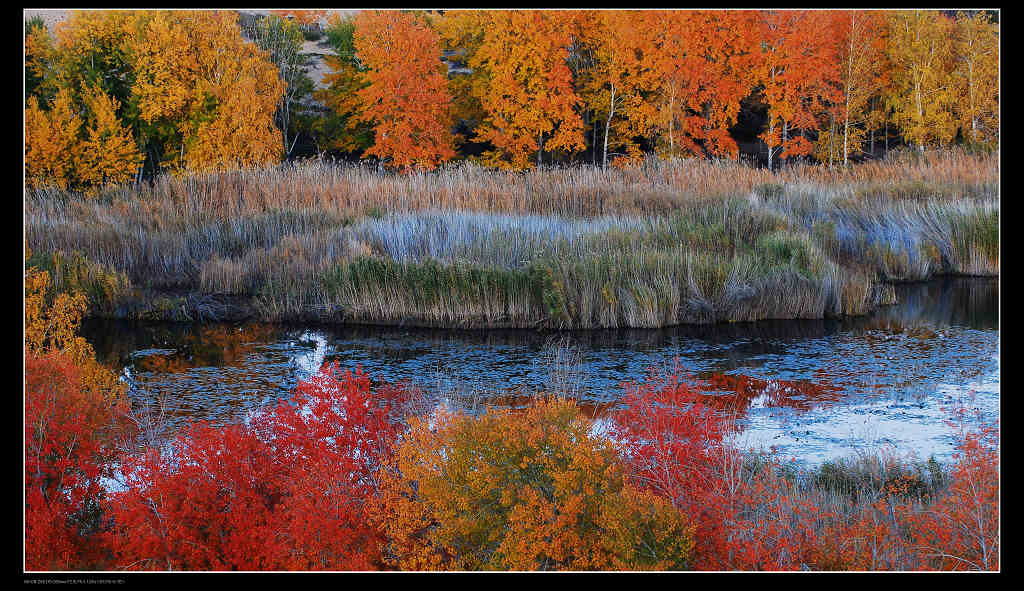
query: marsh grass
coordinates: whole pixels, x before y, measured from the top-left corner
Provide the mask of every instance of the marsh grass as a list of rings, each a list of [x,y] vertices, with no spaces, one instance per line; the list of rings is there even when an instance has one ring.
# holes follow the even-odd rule
[[[108,189],[97,197],[44,188],[25,192],[25,226],[29,247],[40,257],[64,262],[51,265],[56,287],[88,291],[95,315],[141,317],[204,317],[221,297],[244,301],[249,315],[265,320],[302,320],[463,327],[653,327],[687,323],[857,315],[892,299],[883,282],[927,279],[938,274],[997,275],[999,266],[998,181],[996,157],[954,152],[906,156],[845,169],[795,165],[773,173],[734,162],[650,160],[633,169],[559,168],[512,174],[460,163],[433,173],[396,175],[367,166],[308,161],[271,168],[157,179],[152,185]]]

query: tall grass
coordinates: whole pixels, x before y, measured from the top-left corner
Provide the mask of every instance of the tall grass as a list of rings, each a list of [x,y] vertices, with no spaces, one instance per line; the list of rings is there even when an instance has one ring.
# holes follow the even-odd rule
[[[926,279],[937,274],[998,275],[998,177],[995,157],[946,152],[897,158],[845,169],[797,165],[773,173],[734,162],[651,160],[635,169],[562,168],[512,174],[460,163],[437,172],[396,175],[365,166],[308,161],[271,168],[157,179],[152,185],[111,188],[97,198],[46,188],[26,191],[25,224],[29,247],[40,256],[79,261],[77,267],[54,265],[55,284],[71,289],[87,276],[117,278],[89,283],[108,286],[94,315],[159,316],[175,309],[177,316],[201,317],[228,299],[262,320],[296,319],[436,326],[654,327],[674,324],[861,314],[892,299],[883,282]]]

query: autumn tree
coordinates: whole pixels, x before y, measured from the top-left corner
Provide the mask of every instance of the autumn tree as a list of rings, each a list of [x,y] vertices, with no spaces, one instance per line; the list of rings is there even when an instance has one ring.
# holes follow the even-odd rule
[[[922,152],[927,144],[949,144],[956,137],[957,125],[954,109],[956,98],[955,84],[951,76],[955,64],[952,21],[947,17],[934,9],[888,12],[888,31],[887,56],[891,63],[892,80],[885,92],[887,104],[892,111],[894,120],[906,142],[916,144]]]
[[[466,133],[458,133],[455,137],[456,144],[462,149],[469,140],[468,136],[473,134],[484,119],[485,114],[479,98],[473,92],[474,85],[478,84],[485,73],[483,70],[468,68],[468,57],[474,55],[483,41],[487,15],[483,11],[473,10],[452,10],[437,14],[429,14],[430,24],[438,33],[442,53],[453,67],[449,71],[448,82],[450,95],[452,99],[450,107],[453,128],[462,129]]]
[[[298,25],[276,14],[271,14],[265,18],[254,21],[242,32],[267,54],[270,61],[277,66],[279,75],[284,84],[284,92],[276,109],[275,118],[283,137],[283,145],[286,158],[293,152],[300,133],[297,127],[302,101],[312,93],[313,84],[306,71],[312,61],[307,54],[302,53],[304,39]]]
[[[43,110],[35,96],[30,96],[25,111],[25,178],[28,186],[35,186],[47,182],[51,182],[63,190],[76,182],[75,165],[75,152],[82,123],[73,105],[70,91],[66,90],[59,91],[49,110]]]
[[[999,49],[998,26],[990,22],[982,11],[971,14],[959,12],[955,24],[955,53],[956,65],[953,73],[957,99],[956,111],[963,139],[971,143],[992,145],[996,142],[999,125]]]
[[[117,115],[119,103],[115,98],[107,96],[96,86],[85,90],[82,94],[88,116],[85,129],[85,136],[79,145],[78,179],[84,184],[94,186],[122,183],[132,180],[140,169],[143,159],[136,145],[129,128],[123,124]]]
[[[635,11],[591,11],[578,15],[583,43],[589,44],[589,51],[593,63],[585,72],[582,94],[598,120],[602,119],[604,133],[602,153],[602,165],[607,167],[610,136],[613,148],[624,147],[628,159],[637,160],[642,153],[634,141],[635,136],[646,137],[653,133],[656,109],[650,97],[656,84],[655,72],[650,65],[653,46],[646,19],[642,13]]]
[[[531,157],[535,157],[537,165],[541,163],[544,151],[572,153],[584,149],[582,120],[577,110],[580,100],[573,87],[571,71],[567,65],[574,14],[566,11],[488,11],[482,15],[484,35],[479,47],[468,58],[469,67],[480,72],[471,90],[479,101],[486,116],[478,131],[479,140],[489,142],[494,148],[483,155],[485,164],[521,170],[531,166]]]
[[[131,39],[129,46],[134,59],[136,78],[132,94],[138,105],[140,119],[148,126],[146,132],[160,139],[164,152],[159,156],[161,165],[174,169],[204,170],[237,168],[276,162],[284,152],[282,135],[274,124],[274,115],[285,89],[276,67],[269,61],[265,52],[242,38],[235,13],[226,11],[163,11],[154,13]]]
[[[362,107],[357,119],[374,124],[374,143],[363,156],[376,156],[401,169],[418,168],[432,169],[455,155],[450,126],[449,99],[444,65],[440,59],[438,35],[418,15],[395,11],[363,11],[356,16],[353,43],[360,61],[366,68],[365,77],[369,85],[357,91]]]
[[[736,122],[740,109],[740,101],[748,95],[755,81],[753,76],[757,28],[756,13],[745,11],[661,11],[644,13],[644,17],[655,38],[650,60],[660,82],[657,88],[657,120],[663,146],[667,140],[668,146],[662,150],[670,156],[689,154],[699,156],[736,157],[739,148],[727,129]]]
[[[282,135],[274,127],[274,114],[286,86],[265,52],[242,38],[235,13],[224,11],[73,11],[68,19],[58,25],[53,39],[36,27],[26,39],[26,67],[38,79],[27,105],[26,149],[29,169],[47,171],[58,186],[125,180],[142,172],[135,153],[144,154],[147,171],[156,172],[161,168],[204,170],[254,165],[277,161],[284,152]],[[49,126],[58,126],[57,144],[66,145],[76,117],[81,134],[96,133],[88,139],[90,148],[101,145],[112,152],[86,156],[86,178],[72,178],[58,159],[36,158],[48,149],[27,145],[45,125],[39,113],[51,110]],[[131,151],[125,142],[130,136],[138,152]]]
[[[883,14],[871,11],[838,11],[831,14],[833,18],[832,27],[828,30],[836,44],[839,67],[839,94],[833,109],[829,110],[830,118],[828,130],[823,130],[818,141],[816,156],[819,161],[841,161],[845,167],[851,154],[859,153],[867,135],[872,105],[871,101],[882,90],[884,71],[883,62],[885,21]]]
[[[335,13],[330,16],[325,36],[334,53],[325,55],[324,59],[330,70],[323,79],[326,87],[314,92],[314,97],[327,107],[328,112],[311,123],[313,139],[319,151],[335,150],[359,156],[373,144],[373,123],[360,120],[358,116],[362,108],[357,92],[369,85],[365,78],[366,69],[359,60],[355,52],[354,37],[355,26],[352,18]]]
[[[25,20],[25,42],[24,46],[25,72],[25,99],[33,95],[40,94],[39,87],[48,77],[46,69],[52,65],[53,40],[41,18],[36,18]]]
[[[763,100],[767,107],[768,122],[765,131],[759,136],[768,146],[768,164],[770,169],[776,153],[783,159],[795,156],[809,154],[813,147],[807,137],[807,132],[816,132],[822,115],[829,105],[837,101],[838,62],[836,56],[834,40],[827,36],[829,14],[819,11],[767,11],[761,14],[761,49],[757,72]]]

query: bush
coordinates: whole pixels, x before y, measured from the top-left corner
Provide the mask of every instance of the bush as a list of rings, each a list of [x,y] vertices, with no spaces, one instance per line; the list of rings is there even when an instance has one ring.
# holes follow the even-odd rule
[[[394,469],[384,478],[377,516],[388,538],[384,560],[400,569],[509,570],[686,569],[692,544],[691,530],[682,514],[650,494],[626,484],[617,453],[610,441],[593,435],[591,422],[583,417],[575,402],[553,399],[540,401],[521,411],[491,409],[480,417],[440,412],[432,421],[413,419],[410,431],[396,453]]]
[[[95,540],[103,525],[101,508],[104,494],[100,479],[111,476],[111,461],[114,456],[112,435],[119,419],[127,409],[123,399],[109,400],[81,387],[82,371],[71,357],[59,352],[50,352],[40,355],[27,352],[25,362],[25,471],[26,490],[25,513],[25,553],[27,570],[73,570],[98,565],[104,558]]]
[[[202,423],[193,426],[174,441],[169,454],[153,450],[124,464],[129,489],[116,495],[108,507],[116,527],[109,537],[117,568],[169,570],[368,570],[378,566],[379,535],[366,519],[365,500],[375,494],[377,469],[388,454],[396,433],[387,402],[402,394],[393,388],[371,393],[369,378],[360,372],[338,375],[336,366],[325,366],[320,372],[298,386],[291,400],[251,417],[247,424],[223,427]]]

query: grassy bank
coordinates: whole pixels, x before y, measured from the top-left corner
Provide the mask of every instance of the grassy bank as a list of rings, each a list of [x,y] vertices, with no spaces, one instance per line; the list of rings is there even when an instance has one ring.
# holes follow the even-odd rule
[[[463,327],[651,327],[687,323],[858,315],[893,299],[888,282],[921,280],[944,274],[997,275],[999,198],[997,158],[945,152],[897,157],[844,170],[805,165],[772,172],[733,162],[655,161],[631,170],[559,169],[513,174],[463,165],[428,174],[392,175],[367,167],[312,161],[259,170],[159,179],[151,186],[118,187],[93,198],[49,189],[26,191],[25,229],[34,264],[51,271],[56,288],[87,291],[94,316],[188,320],[242,318]]]

